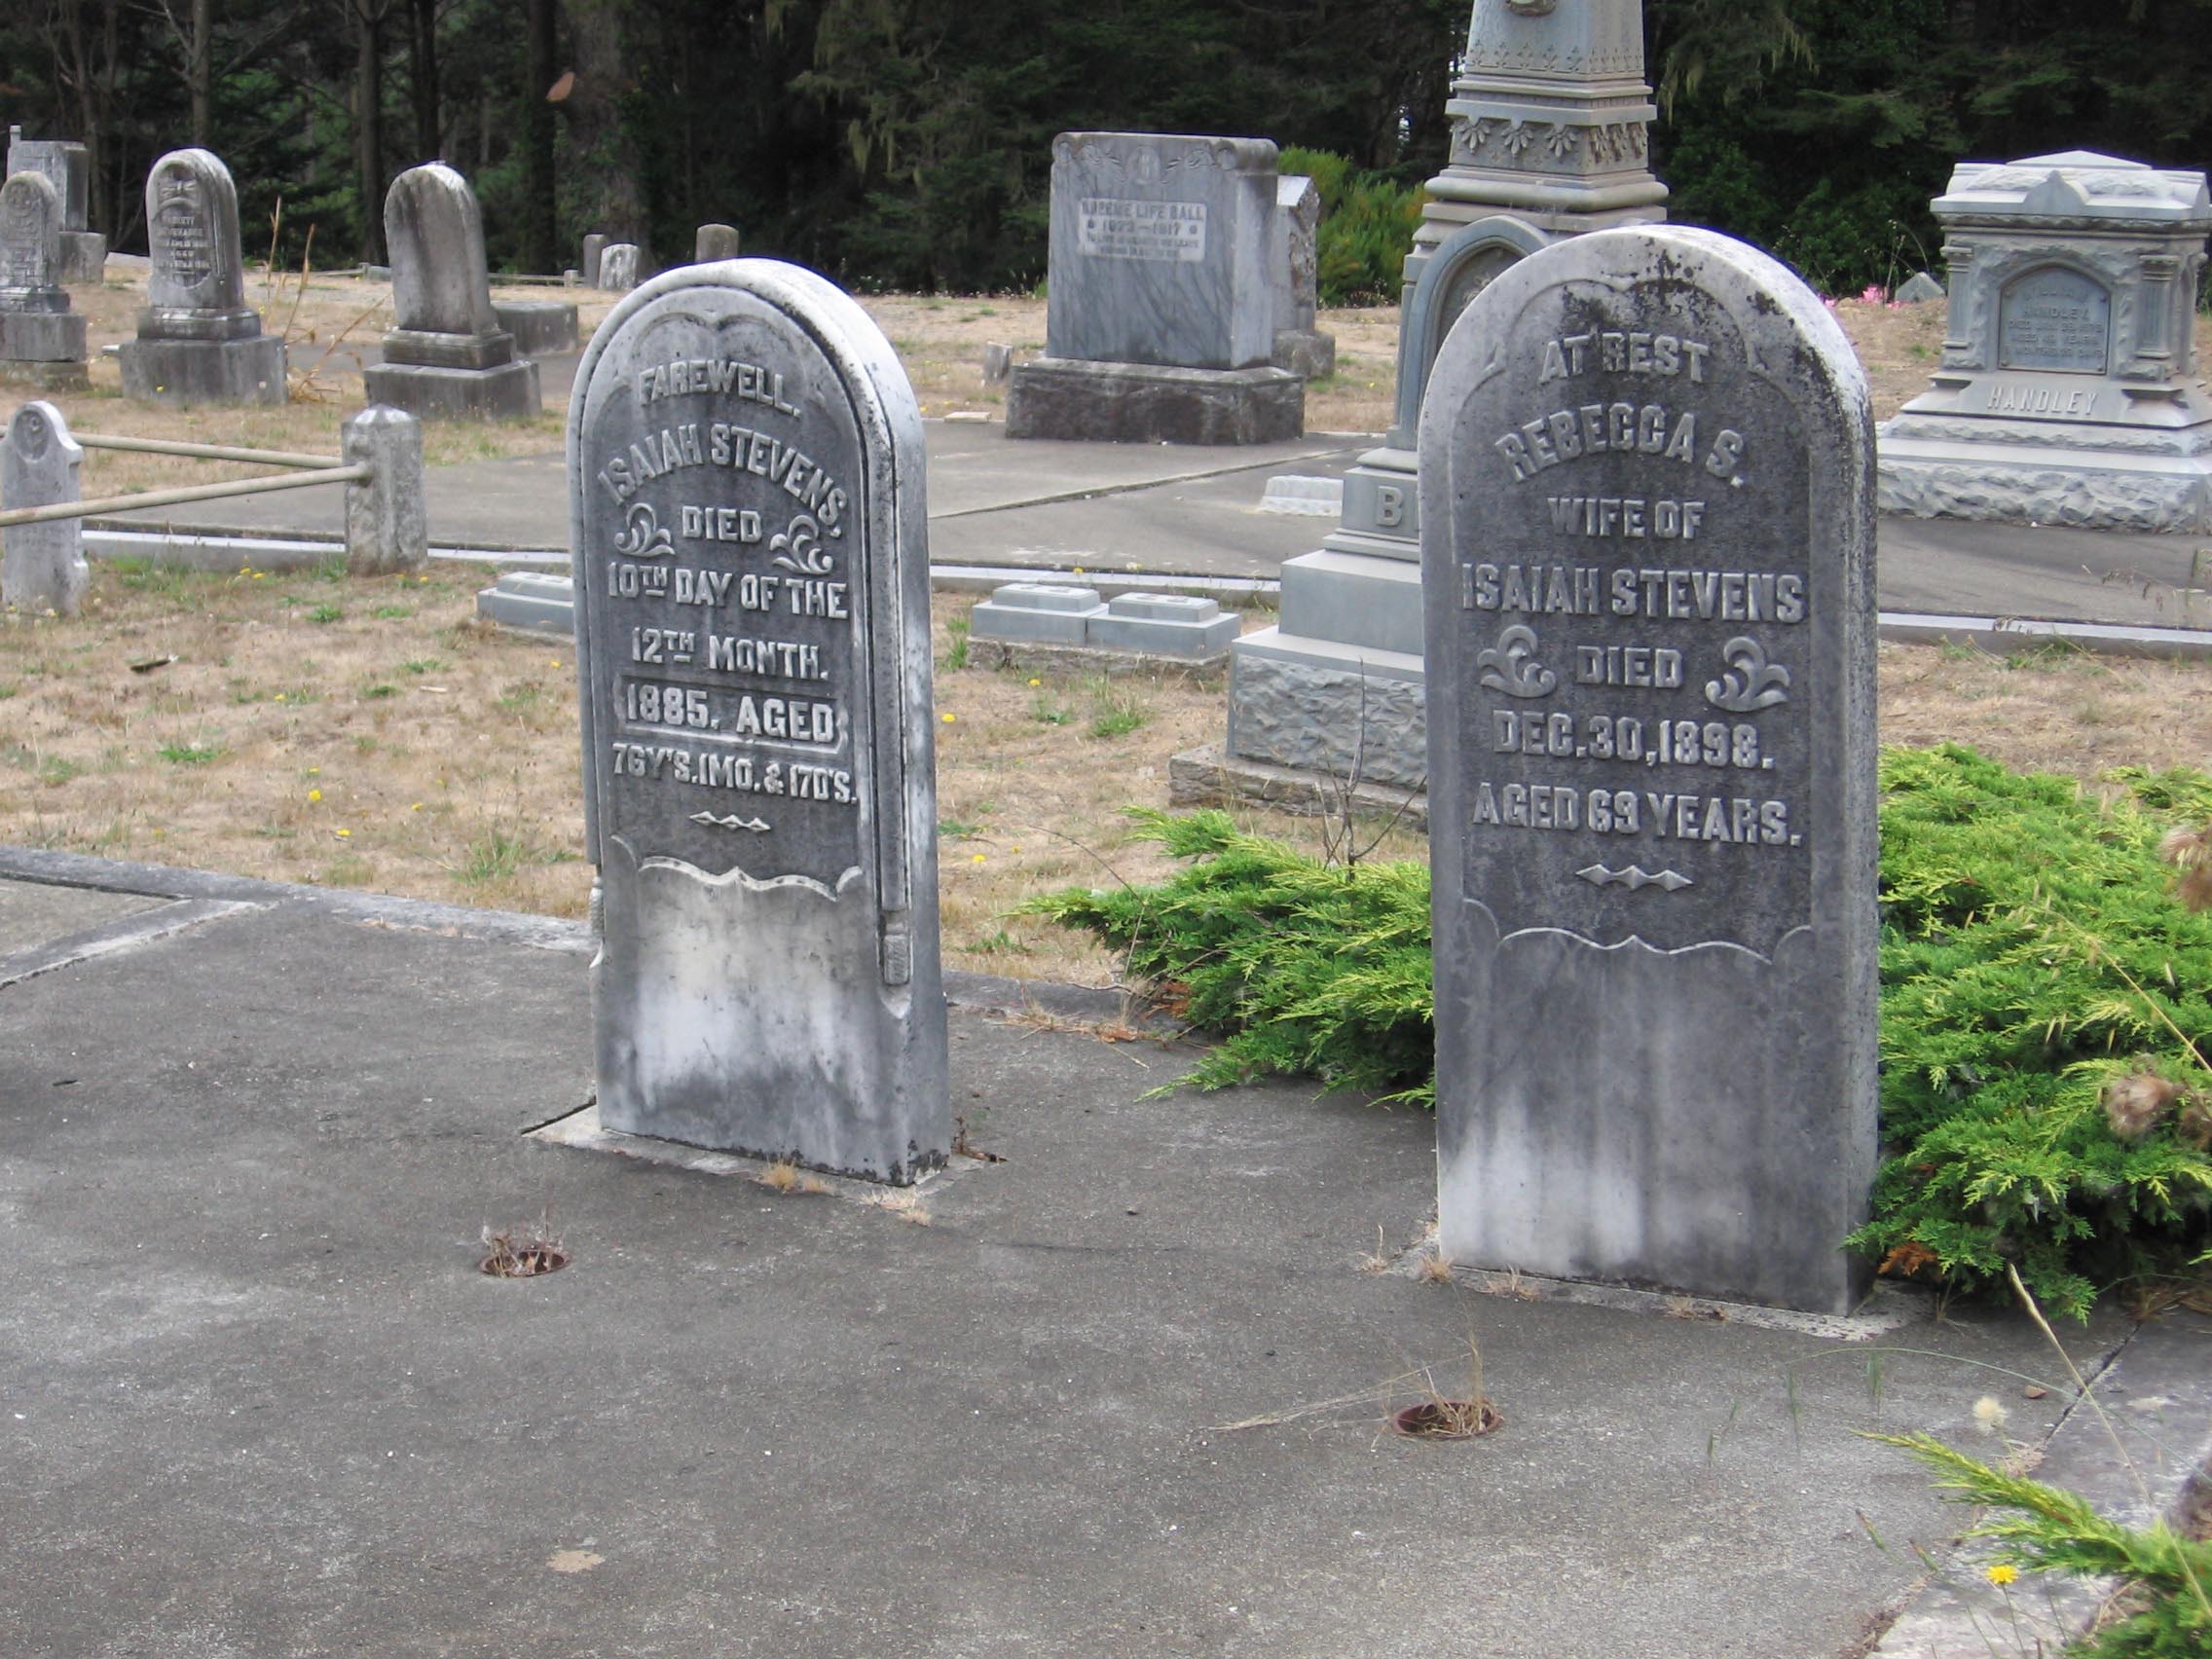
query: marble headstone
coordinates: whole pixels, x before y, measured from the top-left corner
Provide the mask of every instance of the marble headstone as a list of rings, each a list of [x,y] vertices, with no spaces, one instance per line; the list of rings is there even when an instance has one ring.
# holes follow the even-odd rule
[[[1110,132],[1070,132],[1055,138],[1051,185],[1047,353],[1014,368],[1007,416],[1008,436],[1200,443],[1259,443],[1296,436],[1303,428],[1304,380],[1272,365],[1280,289],[1271,276],[1278,243],[1276,146],[1263,139]]]
[[[73,440],[61,412],[49,402],[31,399],[17,409],[0,443],[0,509],[49,506],[81,500],[82,448]],[[89,583],[89,570],[82,551],[82,519],[70,518],[0,531],[0,604],[31,611],[55,610],[64,615],[77,615]]]
[[[601,257],[609,239],[603,233],[594,232],[582,238],[581,252],[580,280],[583,286],[595,288],[600,287]]]
[[[23,139],[20,127],[11,127],[6,170],[9,175],[24,170],[42,172],[55,186],[62,203],[59,278],[63,283],[96,283],[102,279],[107,250],[106,237],[89,231],[91,164],[89,148],[80,142],[57,140]]]
[[[121,346],[120,358],[125,394],[135,399],[167,404],[284,404],[288,396],[285,349],[280,339],[264,334],[259,314],[245,302],[239,214],[234,181],[227,166],[209,151],[195,148],[171,152],[157,162],[146,180],[145,199],[151,258],[147,306],[138,316],[136,339]]]
[[[639,282],[640,251],[638,244],[627,242],[610,242],[602,247],[599,266],[600,277],[597,286],[608,290],[620,292],[632,290]]]
[[[364,372],[368,399],[427,418],[527,419],[542,408],[536,362],[517,356],[513,335],[499,326],[492,306],[480,211],[473,192],[461,174],[440,162],[410,168],[394,179],[387,195],[385,221],[392,270],[395,327],[383,337],[383,363]]]
[[[1310,177],[1292,175],[1278,178],[1274,250],[1271,263],[1271,278],[1276,285],[1276,326],[1272,362],[1309,380],[1323,378],[1334,371],[1336,340],[1317,327],[1319,238],[1322,203],[1318,188]]]
[[[610,1128],[905,1184],[945,1160],[949,1145],[947,1039],[940,965],[923,425],[894,350],[857,303],[819,276],[776,261],[747,260],[676,269],[634,291],[597,332],[582,360],[570,419],[569,457],[589,858],[597,866],[601,950],[593,970],[601,1119]]]
[[[1607,230],[1546,247],[1498,276],[1467,308],[1433,369],[1420,432],[1438,1067],[1440,1249],[1454,1262],[1656,1287],[1833,1313],[1855,1306],[1870,1275],[1838,1246],[1865,1217],[1876,1158],[1876,844],[1872,432],[1867,388],[1852,347],[1813,292],[1766,254],[1709,231]]]
[[[1999,165],[1962,164],[1933,207],[1945,232],[1949,306],[1941,360],[1930,387],[1882,426],[1879,500],[1884,511],[1933,516],[2027,521],[2097,529],[2202,534],[2212,528],[2212,404],[2197,382],[2193,324],[2212,208],[2204,172],[2165,170],[2090,152],[2068,152]]]
[[[60,201],[51,181],[42,173],[26,171],[11,174],[0,186],[0,380],[57,389],[82,388],[86,384],[87,334],[85,317],[72,313],[68,296],[59,283]]]
[[[709,263],[741,257],[741,234],[735,226],[719,223],[708,223],[698,226],[695,236],[694,263]]]

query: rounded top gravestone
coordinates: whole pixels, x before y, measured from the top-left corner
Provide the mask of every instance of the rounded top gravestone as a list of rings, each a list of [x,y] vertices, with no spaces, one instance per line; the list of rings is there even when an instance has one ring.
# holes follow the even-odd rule
[[[61,217],[60,199],[52,182],[41,173],[25,171],[11,175],[0,187],[0,311],[55,311],[67,309],[67,300],[58,285]]]
[[[741,260],[679,268],[635,289],[598,330],[578,368],[568,432],[588,855],[600,870],[602,945],[595,979],[602,1122],[618,1129],[903,1182],[944,1159],[949,1128],[938,939],[924,454],[919,409],[892,347],[858,305],[819,276],[776,261]]]
[[[401,172],[388,189],[385,208],[385,225],[392,271],[396,331],[483,337],[499,331],[489,293],[488,265],[478,203],[464,177],[443,163],[430,163]]]
[[[81,499],[82,447],[74,440],[60,409],[44,400],[29,400],[16,410],[0,442],[0,507],[16,508],[56,505]],[[78,615],[89,584],[89,569],[82,552],[81,520],[72,518],[0,531],[0,604],[31,610],[53,609],[64,615]]]
[[[145,192],[151,263],[148,309],[152,313],[235,313],[243,311],[242,267],[236,190],[230,170],[220,159],[205,149],[189,148],[166,154],[149,172]]]
[[[1453,1259],[1832,1311],[1851,1308],[1867,1274],[1839,1245],[1864,1216],[1875,1154],[1876,796],[1874,775],[1873,435],[1865,376],[1835,320],[1797,277],[1759,250],[1707,231],[1641,227],[1594,232],[1530,253],[1491,279],[1448,334],[1430,376],[1419,428],[1436,964],[1441,1237]]]

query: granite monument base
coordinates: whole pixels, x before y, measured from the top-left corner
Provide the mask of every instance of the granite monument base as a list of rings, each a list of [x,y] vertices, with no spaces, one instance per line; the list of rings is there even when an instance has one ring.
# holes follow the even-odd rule
[[[64,231],[60,235],[60,262],[57,275],[63,284],[96,284],[104,281],[104,270],[108,249],[106,238],[98,233]]]
[[[2107,531],[2189,534],[2212,532],[2212,424],[2168,428],[1903,414],[1883,424],[1878,447],[1878,505],[1883,513],[2048,525]]]
[[[1231,756],[1224,745],[1215,742],[1176,754],[1169,758],[1169,807],[1179,810],[1250,804],[1267,806],[1290,815],[1341,819],[1346,808],[1345,780],[1321,773]],[[1354,817],[1374,825],[1393,825],[1415,833],[1426,832],[1428,825],[1427,793],[1419,788],[1362,783],[1349,789],[1349,808]]]
[[[1423,657],[1293,634],[1275,627],[1245,636],[1233,646],[1227,750],[1232,759],[1263,762],[1311,775],[1318,786],[1331,779],[1420,789],[1427,778]],[[1419,571],[1414,571],[1417,609]]]
[[[578,313],[574,304],[553,301],[510,301],[494,299],[493,310],[500,328],[513,336],[514,350],[527,356],[564,354],[579,350]]]
[[[1273,366],[1298,375],[1308,381],[1324,378],[1335,372],[1336,343],[1333,335],[1315,331],[1281,331],[1275,335],[1272,355]]]
[[[384,363],[364,371],[367,401],[398,408],[424,419],[526,419],[538,415],[542,406],[538,366],[535,360],[523,359],[485,369],[455,368],[430,365]]]
[[[56,363],[73,361],[81,368],[87,356],[87,326],[85,317],[69,311],[0,312],[0,358],[19,363]]]
[[[1216,371],[1045,357],[1014,365],[1008,392],[1006,425],[1008,438],[1219,445],[1253,445],[1295,439],[1303,434],[1305,382],[1300,376],[1275,367]]]
[[[20,386],[55,391],[75,391],[88,389],[91,385],[86,363],[81,360],[21,361],[0,357],[0,385]]]
[[[134,400],[176,406],[203,404],[280,405],[287,401],[286,352],[280,338],[261,334],[250,338],[226,340],[139,338],[118,348],[124,392]]]

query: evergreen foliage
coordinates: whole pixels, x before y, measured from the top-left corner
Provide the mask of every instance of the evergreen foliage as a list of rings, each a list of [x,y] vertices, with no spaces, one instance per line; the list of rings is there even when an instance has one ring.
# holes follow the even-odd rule
[[[1307,174],[1314,180],[1323,206],[1317,240],[1317,281],[1320,303],[1325,306],[1396,303],[1401,293],[1404,262],[1420,224],[1423,194],[1418,185],[1398,182],[1388,174],[1358,168],[1344,157],[1294,147],[1281,151],[1278,167],[1284,175]]]
[[[1881,1033],[1884,1157],[1869,1224],[1847,1242],[1898,1272],[1971,1292],[2002,1277],[2010,1262],[2045,1304],[2083,1317],[2101,1283],[2202,1258],[2212,1208],[2212,919],[2177,905],[2157,844],[2170,824],[2212,821],[2212,776],[2116,772],[2113,799],[2090,794],[2070,779],[2014,773],[1961,747],[1888,752],[1883,758]],[[1242,831],[1219,811],[1178,816],[1144,811],[1137,830],[1189,864],[1158,887],[1054,893],[1024,907],[1097,935],[1222,1044],[1189,1080],[1209,1088],[1267,1075],[1297,1075],[1433,1106],[1433,1012],[1428,870],[1414,861],[1336,866]],[[2122,1080],[2142,1080],[2158,1111],[2121,1134],[2107,1106]]]
[[[2002,1540],[2013,1565],[2035,1572],[2059,1572],[2085,1578],[2116,1578],[2137,1590],[2137,1600],[2119,1604],[2122,1613],[2066,1650],[2077,1659],[2196,1659],[2212,1649],[2212,1543],[2183,1537],[2161,1522],[2145,1529],[2126,1528],[2100,1515],[2079,1494],[1996,1469],[1923,1433],[1869,1436],[1911,1454],[1939,1476],[1936,1484],[1950,1499],[1997,1512],[1979,1522],[1969,1534]]]

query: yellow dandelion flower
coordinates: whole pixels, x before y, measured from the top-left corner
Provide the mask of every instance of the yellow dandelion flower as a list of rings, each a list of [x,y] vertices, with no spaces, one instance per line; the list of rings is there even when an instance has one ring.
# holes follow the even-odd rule
[[[956,717],[954,714],[948,712],[941,715],[940,719],[943,723],[956,723]]]
[[[282,703],[286,701],[286,694],[282,693],[278,693],[275,695],[274,702]]]
[[[1037,687],[1041,686],[1041,679],[1037,678],[1031,678],[1027,682],[1030,687]]]
[[[1987,1580],[1993,1585],[2002,1587],[2010,1585],[2017,1580],[2017,1569],[2010,1563],[1996,1563],[1986,1569]]]
[[[340,838],[350,838],[351,833],[350,829],[337,829],[335,834]]]
[[[318,802],[323,798],[322,792],[318,789],[311,789],[308,793],[307,798],[311,803]]]
[[[251,579],[258,580],[265,579],[267,572],[259,571],[255,571],[251,572]]]
[[[310,776],[319,775],[320,768],[312,766],[306,769],[306,774]]]
[[[979,853],[972,855],[971,863],[977,865],[980,865],[986,862],[985,855]]]
[[[419,802],[412,803],[409,809],[412,812],[420,812],[423,808],[423,802]]]

